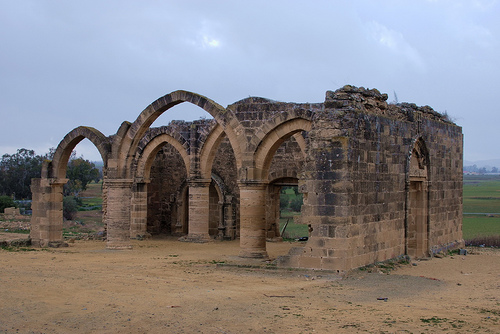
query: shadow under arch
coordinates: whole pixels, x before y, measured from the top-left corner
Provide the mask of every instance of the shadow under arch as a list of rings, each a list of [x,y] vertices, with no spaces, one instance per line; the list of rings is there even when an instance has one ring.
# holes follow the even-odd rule
[[[95,128],[89,127],[81,126],[74,129],[67,134],[59,144],[54,154],[52,161],[47,167],[48,168],[47,175],[50,178],[64,179],[66,176],[67,165],[70,157],[73,150],[79,142],[86,138],[91,141],[98,150],[103,161],[104,167],[103,169],[106,170],[108,158],[110,151],[110,146],[108,142],[108,138]]]
[[[409,152],[406,167],[406,199],[405,222],[405,253],[411,257],[416,258],[428,257],[430,254],[429,244],[430,226],[429,206],[430,202],[429,181],[430,167],[429,153],[427,147],[423,138],[419,136],[414,140]]]
[[[189,155],[184,145],[179,141],[182,137],[174,138],[175,134],[171,134],[162,132],[151,138],[145,143],[141,150],[137,152],[135,159],[135,177],[132,188],[131,199],[131,213],[130,238],[142,237],[148,233],[155,234],[162,234],[166,230],[169,234],[182,233],[186,225],[186,220],[189,214],[184,209],[187,204],[187,191],[182,191],[183,187],[187,189],[187,175],[189,175],[189,170],[190,162]],[[183,180],[177,189],[169,189],[168,214],[168,219],[164,220],[164,213],[160,207],[150,208],[150,191],[156,187],[156,191],[163,188],[161,185],[162,180],[156,180],[152,185],[151,170],[153,165],[158,154],[165,146],[171,146],[167,149],[179,154],[180,158],[184,165],[185,172]],[[150,227],[150,221],[154,223]],[[151,215],[156,218],[152,220]],[[156,182],[160,182],[159,187]]]
[[[256,169],[259,174],[257,174],[260,179],[267,179],[272,159],[276,151],[285,140],[303,131],[311,131],[311,121],[301,118],[295,118],[280,124],[266,134],[256,149],[254,156],[254,161]],[[299,141],[299,145],[304,154],[305,143]]]
[[[150,178],[151,167],[155,158],[157,154],[165,144],[170,144],[178,151],[182,158],[184,162],[186,169],[187,174],[189,174],[190,168],[190,162],[189,155],[186,149],[179,141],[168,134],[162,133],[155,137],[150,141],[148,143],[141,153],[137,165],[136,174],[136,178],[147,180],[151,179]]]
[[[128,130],[121,136],[117,136],[117,140],[113,144],[114,158],[117,158],[120,171],[122,176],[130,176],[133,156],[136,148],[149,127],[159,116],[169,109],[180,103],[187,102],[191,103],[203,109],[213,116],[216,121],[223,129],[227,136],[236,155],[240,157],[240,149],[238,145],[237,136],[233,129],[239,123],[230,111],[220,105],[212,100],[202,95],[183,90],[178,90],[164,96],[151,103],[147,108],[143,110],[136,120],[128,126]]]

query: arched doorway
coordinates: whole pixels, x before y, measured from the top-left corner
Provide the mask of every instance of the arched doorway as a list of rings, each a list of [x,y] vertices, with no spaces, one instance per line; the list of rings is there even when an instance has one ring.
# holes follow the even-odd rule
[[[421,258],[429,256],[429,239],[428,186],[428,156],[426,147],[424,141],[420,139],[416,142],[412,151],[409,163],[408,198],[407,215],[406,238],[407,255],[413,258]]]
[[[302,194],[298,194],[298,179],[293,177],[283,177],[285,178],[276,179],[269,183],[267,195],[266,206],[267,236],[267,240],[277,240],[285,237],[294,238],[299,236],[294,234],[290,234],[285,230],[290,224],[293,225],[294,218],[298,215],[300,215],[300,209],[302,205]],[[300,237],[304,237],[308,234],[300,235]]]

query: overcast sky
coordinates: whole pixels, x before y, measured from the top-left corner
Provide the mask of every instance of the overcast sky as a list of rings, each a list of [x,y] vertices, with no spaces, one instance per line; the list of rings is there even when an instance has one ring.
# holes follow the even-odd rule
[[[0,111],[1,115],[0,154],[13,153],[19,148],[30,148],[41,154],[56,146],[69,131],[80,125],[95,127],[106,135],[114,134],[123,121],[134,121],[144,108],[159,97],[179,89],[189,90],[206,96],[224,106],[249,96],[259,96],[286,102],[323,102],[326,90],[335,90],[346,84],[378,89],[389,96],[389,101],[410,102],[433,107],[438,112],[447,112],[463,129],[465,137],[465,159],[473,161],[500,158],[499,128],[500,122],[500,104],[498,99],[500,84],[500,1],[477,0],[287,1],[152,1],[114,1],[0,0]],[[172,119],[192,120],[210,116],[198,107],[187,108],[185,102],[161,116],[153,125],[165,125]],[[75,150],[90,160],[101,159],[91,145],[82,143]]]

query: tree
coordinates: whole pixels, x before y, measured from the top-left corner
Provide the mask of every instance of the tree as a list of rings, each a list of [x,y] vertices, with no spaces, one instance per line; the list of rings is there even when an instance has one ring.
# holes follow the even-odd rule
[[[296,196],[291,199],[290,204],[290,209],[295,212],[300,212],[303,202],[302,194],[298,195],[300,196]]]
[[[32,178],[39,178],[41,174],[41,168],[44,157],[36,155],[34,151],[23,148],[20,148],[14,155],[4,154],[0,162],[0,194],[12,196],[16,199],[31,199],[31,191],[30,186]]]
[[[80,157],[81,158],[74,158],[69,161],[66,175],[69,180],[64,189],[64,193],[66,196],[71,195],[78,196],[79,192],[86,190],[88,184],[92,181],[100,180],[100,175],[99,171],[95,166],[95,164],[91,162]]]

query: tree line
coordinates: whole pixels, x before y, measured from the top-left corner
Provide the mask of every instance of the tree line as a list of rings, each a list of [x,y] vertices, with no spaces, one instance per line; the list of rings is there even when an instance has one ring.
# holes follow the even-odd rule
[[[30,187],[32,178],[40,178],[42,165],[43,161],[52,159],[55,149],[50,149],[48,154],[42,155],[36,155],[34,150],[22,148],[13,154],[4,154],[0,161],[0,194],[4,197],[9,197],[15,200],[31,199],[31,191]],[[93,181],[98,182],[102,177],[102,171],[97,168],[94,163],[81,157],[76,157],[76,152],[73,151],[68,164],[67,173],[68,182],[64,187],[64,196],[77,196],[82,191],[86,190],[88,184]]]
[[[475,173],[482,174],[493,173],[495,174],[500,172],[499,169],[500,168],[494,167],[491,168],[487,167],[478,167],[477,165],[474,165],[470,166],[464,166],[463,168],[464,172]]]

